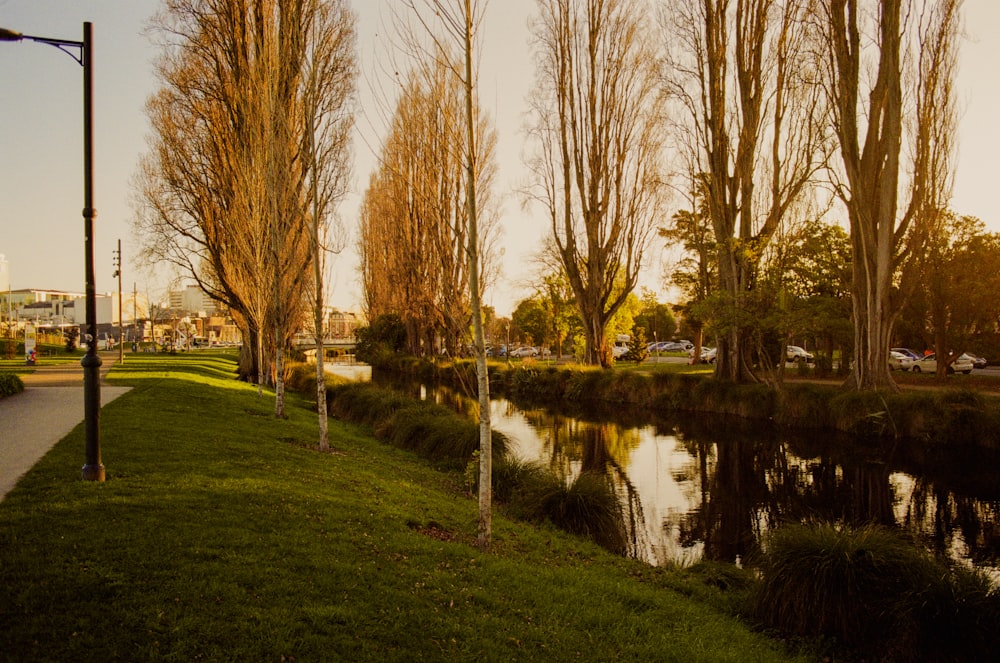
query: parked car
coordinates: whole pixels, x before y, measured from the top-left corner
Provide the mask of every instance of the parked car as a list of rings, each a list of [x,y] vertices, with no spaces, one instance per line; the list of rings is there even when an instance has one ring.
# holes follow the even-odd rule
[[[538,352],[536,348],[531,346],[521,346],[510,351],[510,357],[517,358],[521,358],[534,357],[538,355]]]
[[[715,363],[717,352],[716,348],[706,347],[701,347],[701,354],[700,363]],[[694,358],[694,348],[691,348],[688,352],[689,357]]]
[[[612,348],[612,352],[614,359],[619,359],[625,355],[628,351],[628,346],[623,343],[616,343]]]
[[[890,370],[910,370],[912,364],[913,358],[903,353],[894,350],[890,350],[890,354],[888,362]]]
[[[964,353],[969,356],[973,363],[973,367],[979,369],[984,368],[988,365],[988,360],[981,356],[976,355],[972,353]]]
[[[688,352],[695,346],[690,341],[683,340],[679,341],[665,342],[660,351],[665,352]]]
[[[900,347],[895,347],[890,349],[891,352],[895,352],[899,353],[908,357],[912,360],[917,360],[924,356],[908,348]]]
[[[935,373],[937,370],[936,354],[932,353],[912,362],[911,371],[919,373]],[[957,373],[970,374],[973,368],[973,364],[971,359],[968,355],[964,354],[958,357],[947,369],[947,373]]]
[[[786,360],[792,362],[801,362],[812,363],[814,360],[814,355],[808,352],[799,346],[789,345],[786,348]]]

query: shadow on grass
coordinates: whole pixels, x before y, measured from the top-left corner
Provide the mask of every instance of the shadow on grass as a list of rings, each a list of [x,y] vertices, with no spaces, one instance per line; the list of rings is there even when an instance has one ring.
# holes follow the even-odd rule
[[[215,380],[236,381],[237,358],[233,353],[220,351],[201,351],[196,353],[133,355],[128,356],[123,364],[117,364],[110,370],[107,377],[109,381],[132,384],[146,379],[161,378],[169,374],[171,378],[188,380],[200,383],[215,382]]]

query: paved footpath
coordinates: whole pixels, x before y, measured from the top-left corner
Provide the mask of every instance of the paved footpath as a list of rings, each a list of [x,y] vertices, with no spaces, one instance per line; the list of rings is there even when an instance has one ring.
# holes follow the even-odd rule
[[[6,496],[24,474],[57,442],[67,435],[84,420],[83,368],[76,362],[45,367],[43,358],[35,373],[20,375],[26,389],[22,393],[0,399],[0,501]],[[119,358],[116,353],[102,354],[101,381],[101,406],[106,405],[131,388],[112,386],[104,384],[104,375]],[[85,462],[81,448],[80,467]]]

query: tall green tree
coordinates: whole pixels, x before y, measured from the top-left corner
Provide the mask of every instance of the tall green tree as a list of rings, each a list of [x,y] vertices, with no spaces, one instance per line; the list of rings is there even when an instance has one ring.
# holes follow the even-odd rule
[[[540,297],[533,297],[521,301],[512,313],[511,322],[519,337],[529,344],[546,345],[551,341],[553,325],[551,314]]]
[[[949,365],[972,344],[978,335],[995,331],[1000,317],[1000,301],[995,294],[1000,291],[1000,235],[987,232],[984,223],[978,218],[946,212],[941,215],[941,223],[934,228],[934,240],[918,274],[920,287],[907,311],[919,315],[926,337],[932,340],[938,358],[937,376],[944,379]]]
[[[677,323],[670,305],[658,301],[655,292],[642,287],[640,301],[640,310],[634,317],[634,325],[643,327],[647,332],[647,337],[658,341],[670,339],[677,333]]]
[[[671,218],[671,224],[659,228],[659,235],[664,239],[667,246],[680,254],[668,276],[668,281],[680,290],[682,298],[677,307],[688,327],[693,331],[694,357],[700,357],[706,325],[715,320],[715,307],[710,304],[710,297],[719,291],[717,242],[708,214],[704,195],[698,193],[699,189],[695,187],[690,196],[692,204],[692,210],[678,210]]]
[[[849,357],[853,339],[853,328],[851,322],[851,244],[846,231],[838,225],[818,220],[810,220],[803,224],[794,235],[786,238],[776,266],[779,271],[780,327],[785,338],[793,340],[813,339],[825,349],[820,362],[830,369],[835,349],[840,348],[842,357]]]

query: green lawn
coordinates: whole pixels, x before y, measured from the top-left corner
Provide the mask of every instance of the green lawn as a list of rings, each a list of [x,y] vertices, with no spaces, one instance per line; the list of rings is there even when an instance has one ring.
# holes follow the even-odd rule
[[[317,422],[308,405],[292,395],[286,421],[273,418],[273,398],[258,399],[255,388],[233,380],[233,358],[222,353],[132,356],[111,371],[108,382],[135,387],[102,410],[102,450],[108,480],[101,484],[80,481],[85,436],[81,425],[44,457],[0,506],[0,660],[63,661],[153,660],[312,661],[514,660],[749,661],[791,660],[779,646],[718,609],[728,600],[691,572],[649,568],[548,528],[537,528],[496,517],[493,553],[475,550],[476,504],[462,489],[462,476],[439,471],[406,452],[383,445],[361,428],[330,422],[336,453],[322,454],[312,448]]]

